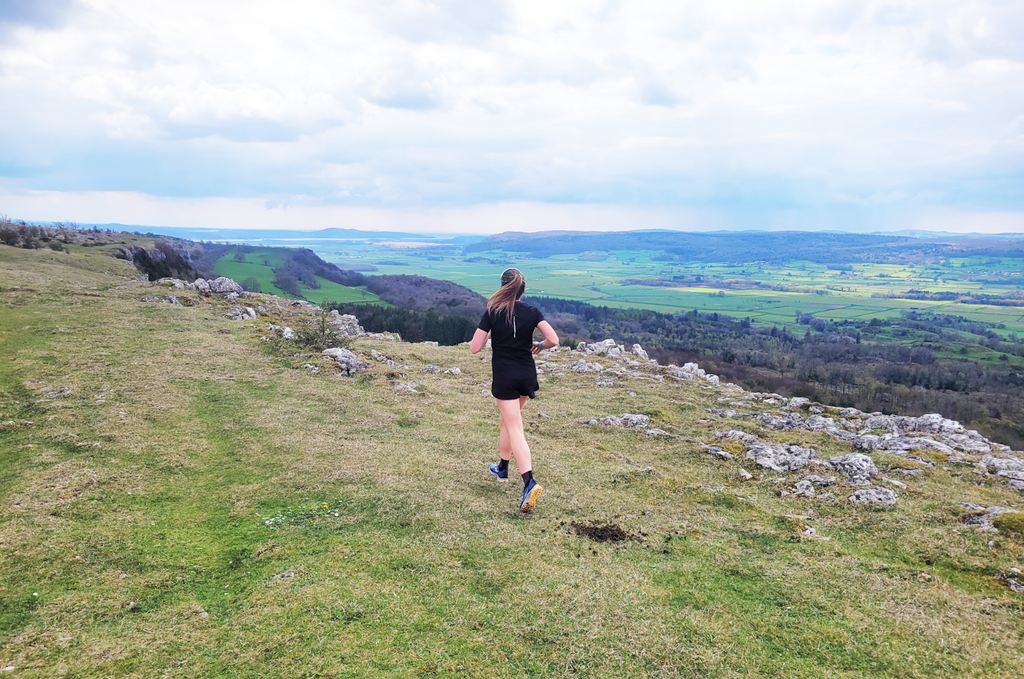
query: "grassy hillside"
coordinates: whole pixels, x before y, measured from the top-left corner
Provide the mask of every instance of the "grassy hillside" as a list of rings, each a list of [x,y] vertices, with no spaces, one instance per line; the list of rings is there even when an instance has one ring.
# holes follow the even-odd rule
[[[518,484],[496,485],[485,468],[496,457],[497,415],[487,389],[490,365],[464,349],[356,340],[351,348],[366,358],[372,348],[411,368],[402,371],[379,363],[353,377],[342,377],[332,363],[264,338],[266,322],[301,326],[306,311],[269,300],[258,324],[228,321],[225,301],[174,290],[186,307],[142,302],[168,292],[139,281],[127,263],[82,248],[63,253],[0,247],[0,548],[0,668],[24,677],[566,677],[1018,677],[1021,672],[1022,599],[995,578],[1024,564],[1024,542],[1018,533],[981,533],[962,524],[964,502],[1017,508],[1021,495],[964,467],[940,464],[913,479],[890,510],[853,506],[844,485],[809,500],[778,492],[801,474],[758,473],[742,482],[739,461],[719,462],[699,451],[721,424],[707,420],[723,391],[708,385],[623,377],[611,388],[595,388],[593,375],[550,373],[525,416],[538,479],[548,490],[532,516],[517,513]],[[677,438],[648,438],[633,430],[580,426],[582,420],[625,412],[644,413]],[[813,445],[824,456],[849,452],[849,445],[816,433],[759,432],[762,439]],[[571,524],[615,522],[634,539],[601,544],[577,535]],[[426,364],[461,368],[462,375],[418,372]],[[416,394],[395,389],[394,381],[417,381]],[[809,521],[826,540],[807,539],[802,530]]]
[[[252,278],[258,281],[261,292],[287,298],[295,298],[274,285],[274,268],[283,265],[290,253],[286,248],[261,250],[247,253],[247,262],[234,261],[233,254],[224,255],[216,262],[215,273],[219,276],[225,276],[239,282]],[[318,289],[302,288],[302,298],[320,305],[324,300],[347,303],[377,303],[380,299],[373,293],[368,291],[365,286],[353,287],[342,285],[317,276]]]

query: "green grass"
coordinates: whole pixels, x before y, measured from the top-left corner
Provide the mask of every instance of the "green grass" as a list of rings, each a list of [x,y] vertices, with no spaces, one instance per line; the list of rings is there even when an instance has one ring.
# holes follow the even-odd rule
[[[1023,537],[964,529],[962,502],[1018,507],[1021,496],[1000,482],[983,482],[966,467],[928,468],[888,511],[851,507],[842,485],[809,501],[779,494],[778,474],[737,482],[740,460],[723,464],[698,451],[724,423],[700,423],[721,393],[695,384],[624,378],[615,388],[593,389],[594,376],[549,373],[524,417],[539,480],[548,488],[535,515],[517,513],[518,486],[494,484],[485,472],[497,445],[497,415],[486,389],[490,363],[462,349],[359,340],[352,347],[365,357],[372,348],[405,365],[421,394],[400,393],[392,387],[394,369],[378,363],[354,377],[340,377],[330,362],[261,340],[265,321],[300,327],[309,312],[283,304],[254,325],[227,321],[225,301],[185,292],[193,306],[145,304],[154,287],[124,277],[124,263],[96,253],[49,254],[0,248],[0,420],[18,424],[0,429],[0,663],[26,677],[520,677],[1016,677],[1020,674],[1021,600],[995,577],[1023,564]],[[578,425],[589,417],[643,411],[680,439],[648,439],[638,432]],[[575,535],[569,523],[614,520],[641,540],[617,545],[593,543]],[[761,432],[765,440],[793,440],[829,455],[850,451],[849,445],[810,433]],[[826,541],[807,540],[798,532],[807,513]],[[417,372],[426,363],[463,369],[461,376]]]

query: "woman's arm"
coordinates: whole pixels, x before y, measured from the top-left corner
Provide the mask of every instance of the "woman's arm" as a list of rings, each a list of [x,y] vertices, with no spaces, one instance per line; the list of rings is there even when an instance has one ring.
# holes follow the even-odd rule
[[[477,328],[470,344],[470,350],[472,354],[476,354],[483,349],[491,333],[486,332],[481,329]]]
[[[540,348],[551,348],[558,346],[559,340],[557,335],[552,326],[545,320],[539,323],[537,327],[542,333],[545,339],[539,343],[539,346],[534,353],[539,353]]]

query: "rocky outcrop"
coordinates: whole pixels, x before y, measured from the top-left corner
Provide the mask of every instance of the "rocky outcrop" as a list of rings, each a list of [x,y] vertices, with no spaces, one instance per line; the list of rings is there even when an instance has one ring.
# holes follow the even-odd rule
[[[720,383],[719,376],[707,373],[696,364],[691,362],[685,364],[681,367],[674,365],[667,366],[669,374],[676,379],[689,381],[698,380],[702,380],[715,385]]]
[[[977,512],[976,514],[969,516],[963,520],[964,525],[986,531],[997,531],[993,523],[993,519],[1001,515],[1009,513],[1014,513],[1018,510],[997,506],[987,507],[970,503],[960,503],[961,507]]]
[[[367,334],[354,315],[348,314],[341,315],[337,310],[332,310],[329,317],[329,321],[339,334],[349,337],[355,337],[364,336]]]
[[[650,419],[647,415],[626,413],[619,416],[612,415],[601,418],[594,418],[587,422],[588,426],[604,425],[609,426],[615,426],[633,429],[649,427]]]
[[[370,366],[349,350],[344,348],[330,348],[323,351],[322,354],[334,360],[341,370],[343,374],[350,375],[365,369]]]
[[[897,500],[896,493],[892,490],[876,486],[871,486],[854,492],[848,499],[855,504],[870,504],[887,506],[894,505]]]
[[[244,308],[237,306],[233,306],[226,316],[230,319],[239,321],[256,320],[258,316],[255,310],[249,306]]]
[[[759,442],[750,446],[746,452],[745,457],[756,462],[759,466],[779,472],[795,471],[811,464],[819,464],[823,462],[814,449],[790,444],[768,444]]]
[[[869,456],[862,453],[852,453],[847,455],[829,458],[828,463],[846,478],[846,482],[856,485],[867,485],[878,473],[877,467]]]
[[[598,355],[607,356],[610,358],[621,358],[628,354],[632,354],[646,361],[650,360],[648,355],[639,344],[634,344],[630,349],[612,339],[607,339],[603,341],[591,344],[581,341],[577,346],[575,351],[589,355]]]

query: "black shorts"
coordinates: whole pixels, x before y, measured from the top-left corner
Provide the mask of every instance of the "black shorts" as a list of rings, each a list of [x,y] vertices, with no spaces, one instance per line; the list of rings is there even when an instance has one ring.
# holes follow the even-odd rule
[[[499,400],[517,400],[523,396],[527,396],[532,399],[536,397],[536,393],[539,389],[539,384],[535,376],[527,379],[518,379],[495,375],[492,381],[491,393],[493,397]]]

